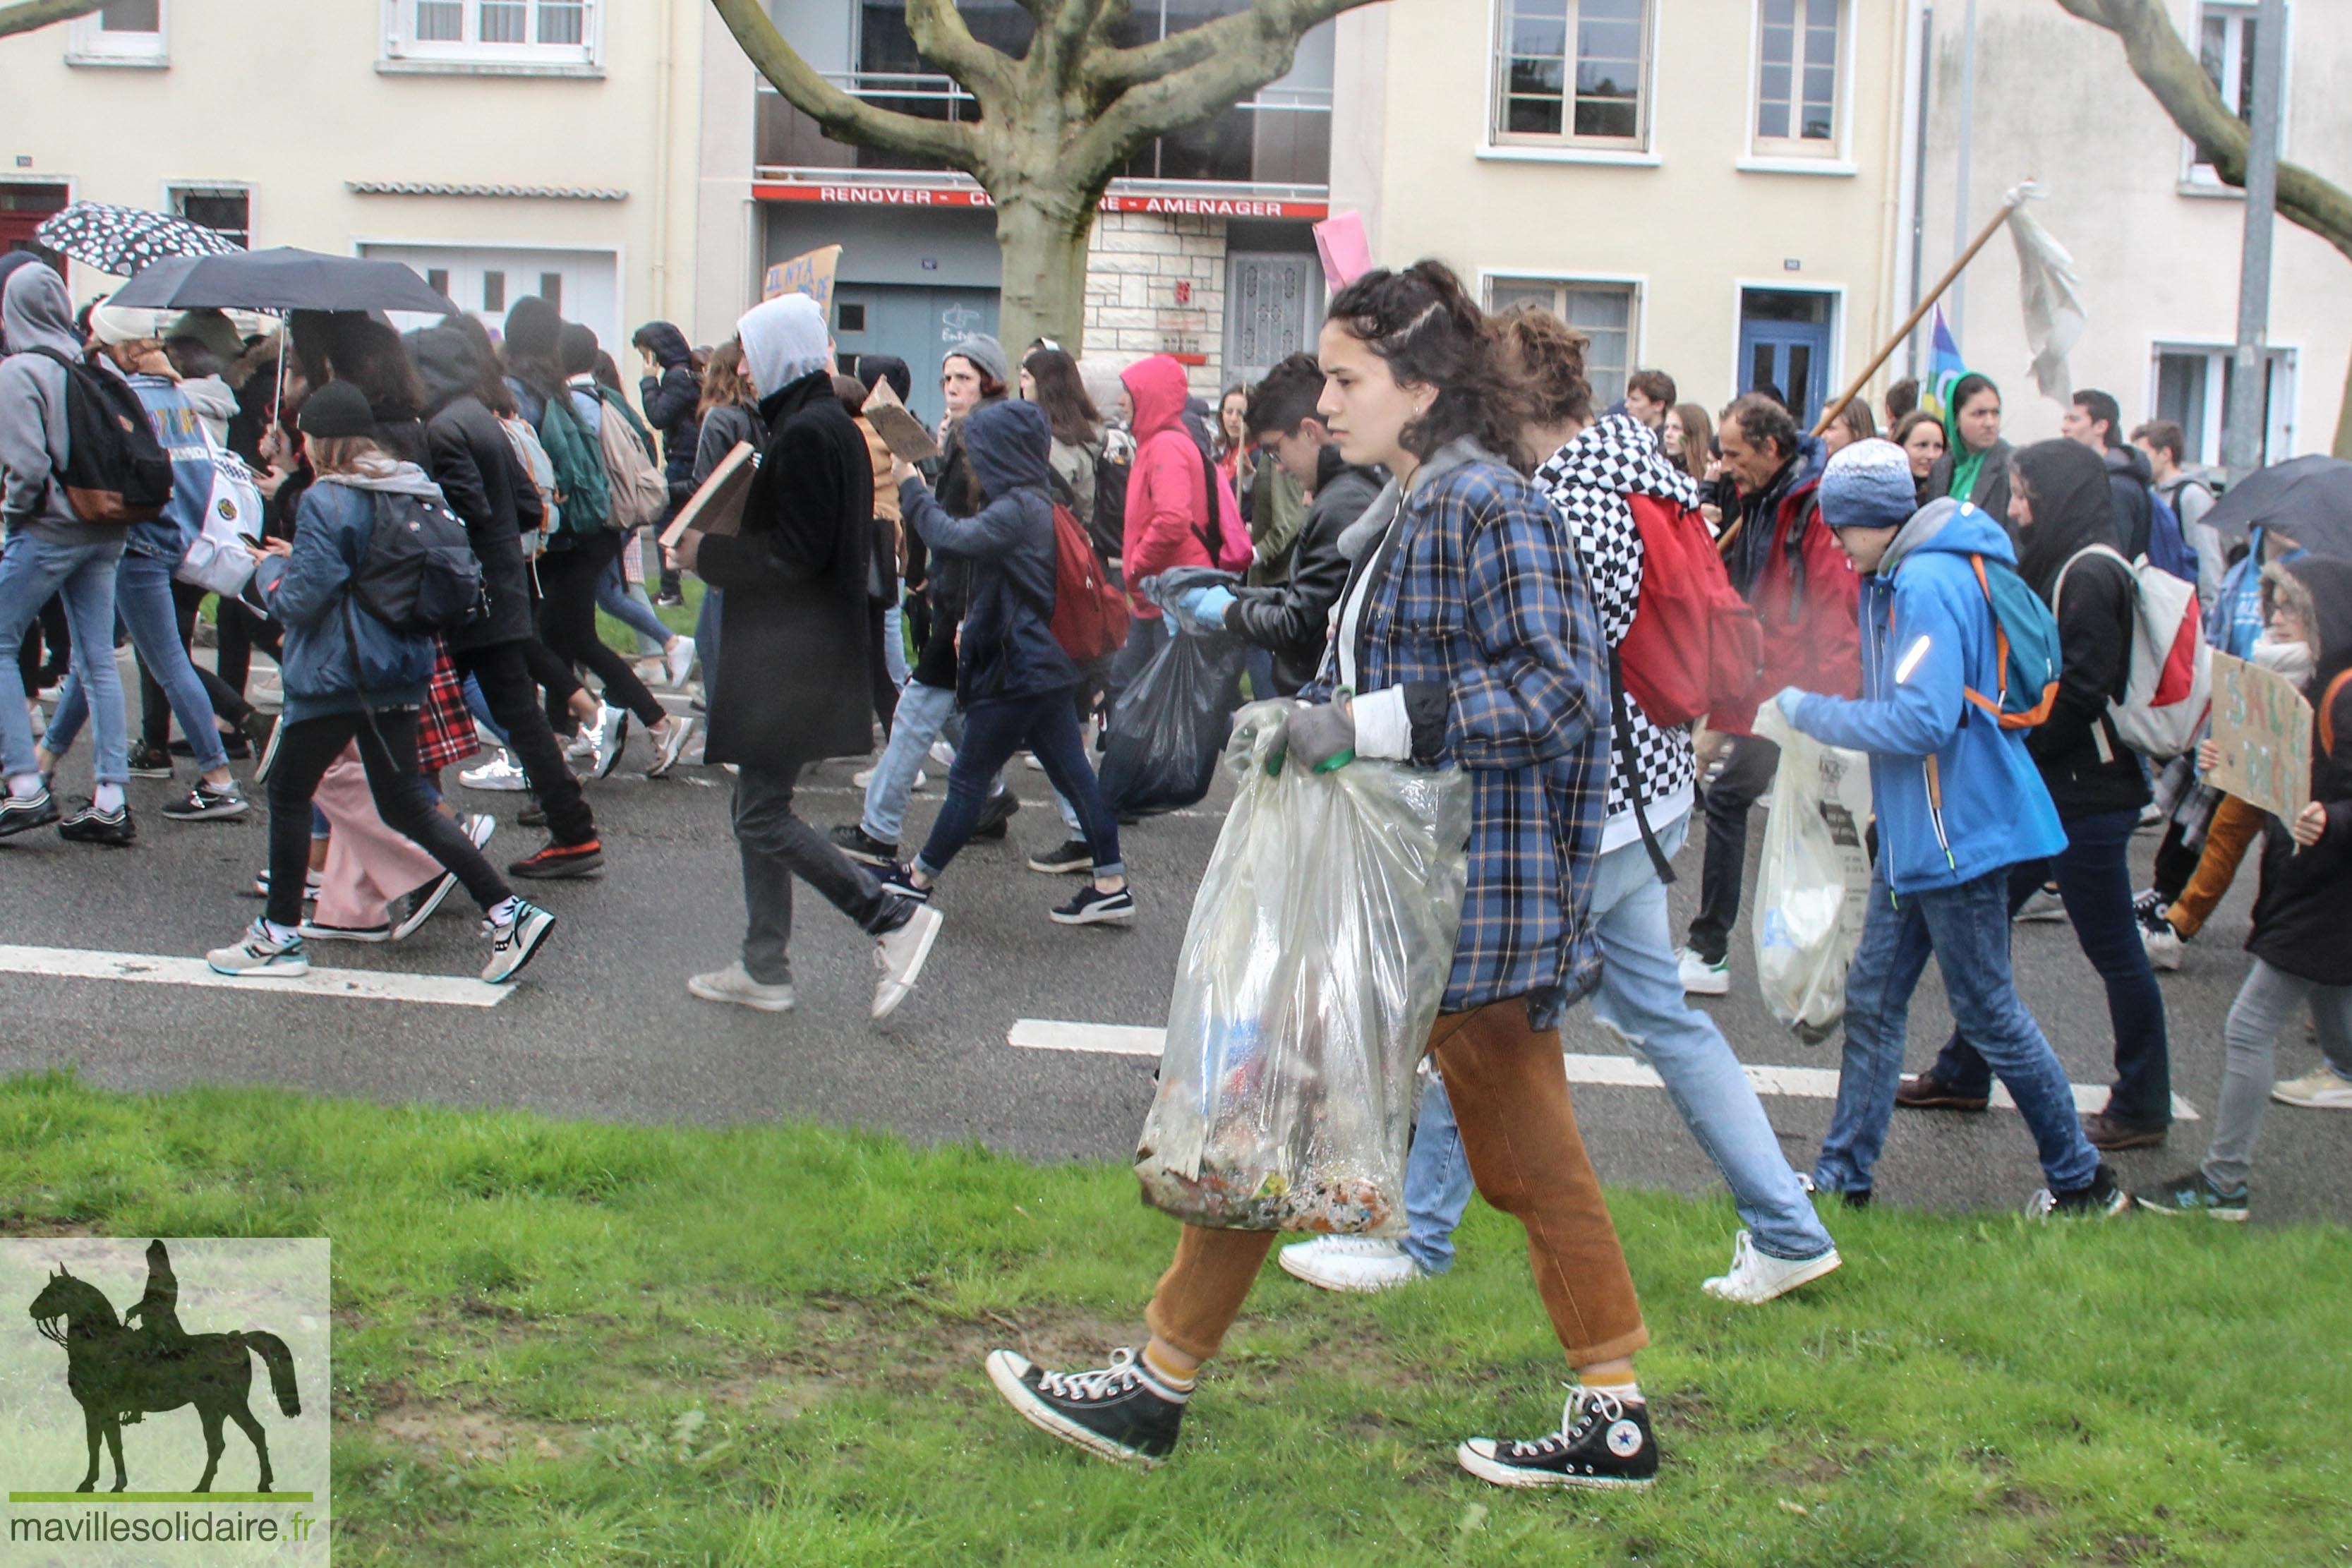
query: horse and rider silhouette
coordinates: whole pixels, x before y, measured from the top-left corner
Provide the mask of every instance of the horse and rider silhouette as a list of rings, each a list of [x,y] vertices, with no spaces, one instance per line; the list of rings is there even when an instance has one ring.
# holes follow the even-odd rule
[[[223,1420],[234,1420],[250,1439],[258,1458],[258,1493],[273,1490],[267,1436],[247,1405],[252,1379],[250,1352],[263,1357],[279,1408],[287,1417],[300,1414],[292,1355],[280,1337],[260,1329],[189,1336],[176,1316],[177,1285],[163,1242],[154,1239],[146,1249],[148,1274],[144,1295],[119,1319],[104,1292],[59,1266],[28,1309],[38,1332],[68,1351],[68,1387],[83,1408],[89,1467],[76,1491],[92,1491],[99,1473],[100,1437],[112,1456],[115,1492],[126,1489],[121,1426],[141,1421],[144,1415],[194,1404],[202,1423],[208,1458],[194,1492],[210,1491],[224,1450]]]

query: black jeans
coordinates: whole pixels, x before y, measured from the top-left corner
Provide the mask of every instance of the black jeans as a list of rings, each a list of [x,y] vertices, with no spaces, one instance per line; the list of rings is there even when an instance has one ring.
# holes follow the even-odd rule
[[[451,660],[461,677],[469,674],[476,678],[493,719],[507,733],[508,744],[522,764],[528,779],[545,813],[550,835],[558,845],[579,845],[597,837],[593,816],[538,700],[525,649],[532,645],[525,640],[451,651]]]
[[[331,713],[280,726],[278,755],[268,777],[270,888],[266,914],[274,924],[289,927],[298,925],[311,841],[311,804],[319,781],[348,745],[356,741],[377,813],[386,826],[414,841],[458,879],[485,911],[511,896],[509,887],[456,822],[436,811],[418,770],[416,710]]]
[[[791,983],[787,950],[791,932],[793,876],[798,875],[868,934],[878,937],[904,925],[912,914],[912,905],[883,891],[878,881],[793,812],[793,792],[800,770],[774,771],[744,765],[736,782],[733,816],[743,881],[748,921],[740,957],[750,977],[764,985]]]
[[[887,634],[886,620],[888,604],[869,601],[869,679],[875,713],[882,727],[886,742],[893,725],[898,697],[898,689],[889,673],[884,646]]]
[[[173,716],[164,690],[142,662],[138,663],[142,712],[142,738],[148,746],[161,750],[167,744]],[[190,659],[216,716],[239,724],[255,711],[237,689]],[[175,580],[171,584],[182,647],[191,647],[195,619],[207,590]]]
[[[1687,942],[1692,952],[1710,964],[1724,961],[1741,905],[1749,810],[1770,787],[1779,759],[1779,746],[1759,737],[1738,736],[1719,776],[1705,788],[1704,802],[1706,833],[1699,912],[1690,926]]]
[[[2104,982],[2114,1036],[2116,1075],[2106,1110],[2117,1120],[2140,1127],[2166,1127],[2171,1120],[2167,1014],[2134,911],[2128,850],[2139,812],[2132,810],[2060,816],[2069,839],[2067,847],[2050,861],[2032,861],[2011,868],[2008,909],[2012,918],[2047,877],[2054,877],[2080,947]],[[1931,1068],[1932,1076],[1965,1094],[1989,1094],[1992,1072],[1975,1048],[1956,1031]]]
[[[1082,733],[1068,688],[1030,697],[974,702],[964,713],[964,732],[949,781],[948,796],[916,861],[927,877],[937,877],[971,837],[1000,770],[1024,742],[1034,752],[1057,793],[1070,801],[1081,822],[1097,876],[1123,876],[1116,816],[1102,796],[1097,778],[1086,756]]]
[[[558,656],[586,667],[601,679],[605,701],[625,707],[648,728],[661,722],[667,714],[635,673],[628,659],[604,644],[597,634],[595,600],[598,580],[608,564],[617,557],[624,536],[604,529],[565,550],[546,552],[538,562],[542,597],[540,608],[540,639]]]
[[[278,625],[240,600],[225,597],[220,601],[217,626],[216,670],[223,684],[242,697],[249,682],[251,653],[257,647],[276,659],[282,659],[282,631]]]
[[[53,596],[41,609],[36,621],[27,626],[16,655],[25,690],[28,696],[62,680],[69,667],[70,637],[61,599]]]

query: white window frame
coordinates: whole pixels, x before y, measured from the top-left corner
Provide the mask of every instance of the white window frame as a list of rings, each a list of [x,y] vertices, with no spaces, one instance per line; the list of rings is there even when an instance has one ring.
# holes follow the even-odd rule
[[[1580,289],[1605,289],[1623,291],[1629,298],[1626,376],[1650,364],[1646,347],[1648,277],[1635,274],[1566,271],[1552,267],[1482,268],[1478,276],[1478,299],[1482,309],[1492,309],[1497,286],[1525,289],[1542,285],[1554,290],[1553,310],[1566,319],[1560,293]],[[1603,403],[1596,388],[1595,405]]]
[[[583,0],[582,42],[577,44],[484,43],[478,38],[480,0],[449,0],[463,6],[465,39],[452,41],[419,39],[416,23],[418,0],[382,0],[383,49],[376,67],[379,72],[603,77],[605,0]],[[539,20],[539,0],[525,0],[534,30]]]
[[[102,11],[76,17],[68,26],[66,60],[68,65],[152,69],[169,69],[169,39],[171,0],[157,0],[158,27],[153,34],[109,32],[102,27]]]
[[[2235,353],[2234,344],[2185,338],[2158,338],[2151,341],[2145,405],[2149,420],[2168,417],[2159,404],[2163,358],[2169,356],[2200,356],[2206,360],[2205,412],[2200,429],[2186,432],[2198,450],[2198,458],[2186,466],[2221,470],[2222,463],[2223,420],[2228,382]],[[2283,461],[2294,455],[2299,394],[2300,350],[2295,346],[2273,342],[2264,346],[2280,379],[2278,395],[2273,398],[2269,426],[2263,433],[2263,464]]]
[[[255,230],[255,186],[249,182],[232,180],[171,179],[163,183],[161,211],[182,217],[181,198],[186,195],[243,195],[247,202],[246,243],[250,249]]]
[[[1568,0],[1566,76],[1563,84],[1563,130],[1560,133],[1510,132],[1502,128],[1507,104],[1508,40],[1505,28],[1505,11],[1514,0],[1485,0],[1488,25],[1486,101],[1484,135],[1478,156],[1486,160],[1656,164],[1655,109],[1664,31],[1659,13],[1666,0],[1643,0],[1643,33],[1636,103],[1637,131],[1632,138],[1576,135],[1574,132],[1576,7],[1582,0]]]
[[[2232,20],[2231,37],[2224,56],[2226,61],[2242,56],[2244,25],[2256,18],[2258,0],[2197,0],[2187,41],[2192,57],[2200,60],[2205,23],[2210,16],[2225,16]],[[2242,199],[2242,189],[2224,184],[2213,165],[2203,161],[2194,142],[2184,137],[2181,142],[2180,189],[2183,195],[2213,195]],[[2288,157],[2294,74],[2294,7],[2285,6],[2286,26],[2283,44],[2280,118],[2280,157]],[[2234,113],[2242,110],[2229,100],[2241,75],[2226,68],[2221,90],[2224,104]]]
[[[1853,176],[1860,173],[1851,155],[1855,88],[1855,32],[1859,23],[1853,0],[1837,0],[1837,43],[1832,95],[1832,135],[1825,141],[1800,137],[1769,138],[1759,134],[1764,54],[1765,0],[1752,0],[1745,151],[1736,166],[1742,172]],[[1793,64],[1791,115],[1802,117],[1803,24],[1800,21],[1797,58]],[[1806,0],[1796,0],[1801,12]]]

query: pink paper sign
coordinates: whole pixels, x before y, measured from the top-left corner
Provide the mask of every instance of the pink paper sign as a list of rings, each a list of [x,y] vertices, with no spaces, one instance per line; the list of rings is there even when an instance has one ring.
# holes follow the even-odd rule
[[[1313,231],[1328,285],[1335,293],[1373,269],[1374,264],[1360,213],[1349,211],[1314,225]]]

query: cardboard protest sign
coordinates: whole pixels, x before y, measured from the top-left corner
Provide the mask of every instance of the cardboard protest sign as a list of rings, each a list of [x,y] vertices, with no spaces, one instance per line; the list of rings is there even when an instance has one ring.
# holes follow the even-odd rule
[[[819,247],[768,268],[764,278],[762,300],[772,300],[794,291],[809,295],[830,315],[835,276],[842,248],[839,245]]]
[[[757,451],[750,442],[738,442],[715,468],[662,534],[658,542],[666,548],[674,547],[681,536],[689,531],[707,534],[730,535],[738,532],[748,493],[760,464]]]
[[[907,462],[918,464],[938,458],[942,448],[917,418],[907,410],[887,380],[878,380],[869,393],[864,405],[864,415],[895,456]]]
[[[2286,678],[2217,650],[2213,655],[2211,736],[2221,754],[2221,764],[2206,777],[2209,784],[2291,823],[2308,801],[2313,745],[2313,712],[2310,703]]]

